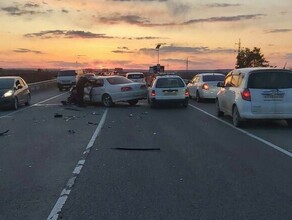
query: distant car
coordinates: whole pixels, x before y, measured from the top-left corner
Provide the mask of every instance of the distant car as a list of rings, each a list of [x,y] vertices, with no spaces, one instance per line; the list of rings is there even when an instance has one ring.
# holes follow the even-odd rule
[[[189,90],[190,94],[190,98],[195,98],[196,101],[199,102],[203,99],[214,99],[214,101],[219,90],[218,86],[217,88],[217,83],[219,82],[223,82],[225,77],[225,75],[220,73],[202,73],[194,76],[192,80],[189,82],[187,86]]]
[[[188,105],[189,97],[189,92],[184,81],[180,76],[172,75],[165,75],[161,76],[156,76],[156,77],[152,83],[148,90],[148,102],[152,108],[158,104],[175,103],[177,103],[181,104],[185,107],[189,106]]]
[[[147,95],[147,86],[143,83],[137,83],[130,80],[122,76],[99,76],[97,77],[92,77],[90,80],[92,81],[92,85],[86,87],[85,90],[84,100],[90,102],[96,103],[101,102],[106,107],[111,107],[116,102],[127,102],[131,105],[136,105],[139,100],[146,99]]]
[[[285,119],[288,125],[292,127],[292,71],[290,70],[271,68],[244,68],[242,69],[236,69],[229,72],[225,78],[224,83],[219,83],[218,85],[221,89],[217,95],[216,106],[216,112],[218,117],[222,117],[224,114],[227,115],[232,116],[234,126],[239,127],[242,125],[243,121],[253,119]]]
[[[21,77],[15,76],[10,76],[8,77],[0,77],[0,107],[8,108],[16,110],[21,104],[30,105],[31,97],[30,91],[27,84],[26,83]]]
[[[126,78],[127,78],[133,81],[134,82],[146,83],[145,77],[143,73],[141,72],[133,72],[129,73],[126,73]]]
[[[57,85],[60,91],[61,91],[64,89],[65,89],[69,90],[72,86],[76,85],[76,83],[79,77],[81,77],[83,74],[83,70],[62,70],[58,72],[57,79]]]

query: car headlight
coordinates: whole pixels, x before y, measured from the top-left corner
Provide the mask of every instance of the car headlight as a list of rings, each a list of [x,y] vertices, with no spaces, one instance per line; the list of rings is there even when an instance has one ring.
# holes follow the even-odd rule
[[[11,90],[7,91],[6,93],[4,93],[3,97],[9,97],[13,95],[13,91]]]

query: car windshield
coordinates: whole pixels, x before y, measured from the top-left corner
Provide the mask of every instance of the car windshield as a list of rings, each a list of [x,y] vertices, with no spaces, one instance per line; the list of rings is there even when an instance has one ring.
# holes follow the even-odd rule
[[[0,89],[8,89],[12,88],[14,84],[14,80],[12,79],[0,79]]]
[[[159,78],[161,79],[157,79],[156,88],[175,88],[184,87],[184,85],[183,81],[179,78]]]
[[[292,74],[291,72],[283,71],[257,71],[259,72],[254,72],[250,74],[248,81],[248,88],[259,89],[281,89],[292,88]]]
[[[130,74],[126,77],[129,79],[140,79],[144,78],[144,75],[142,74]]]
[[[125,84],[129,83],[133,83],[132,81],[124,77],[110,77],[112,78],[107,78],[107,81],[112,85]]]
[[[223,75],[204,75],[203,77],[203,81],[205,82],[214,81],[224,81],[225,76]]]
[[[60,71],[58,74],[58,76],[76,76],[77,75],[75,71],[73,70],[70,70],[66,71]]]

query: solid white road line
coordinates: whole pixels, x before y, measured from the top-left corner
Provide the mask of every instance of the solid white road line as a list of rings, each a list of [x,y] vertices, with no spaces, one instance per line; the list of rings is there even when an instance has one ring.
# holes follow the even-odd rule
[[[188,105],[195,109],[202,112],[207,115],[221,122],[230,127],[231,127],[236,130],[246,135],[263,143],[270,147],[271,147],[276,150],[279,151],[292,158],[292,153],[286,150],[285,150],[278,146],[270,142],[259,137],[244,130],[236,127],[229,123],[207,112],[191,104]]]
[[[108,111],[107,107],[100,121],[98,126],[95,131],[84,152],[83,153],[82,159],[79,160],[75,168],[72,173],[72,176],[68,181],[66,185],[62,191],[57,201],[47,219],[48,220],[57,220],[62,209],[65,204],[67,199],[68,199],[69,195],[77,177],[80,173],[85,163],[87,157],[90,152],[91,149],[105,122]]]

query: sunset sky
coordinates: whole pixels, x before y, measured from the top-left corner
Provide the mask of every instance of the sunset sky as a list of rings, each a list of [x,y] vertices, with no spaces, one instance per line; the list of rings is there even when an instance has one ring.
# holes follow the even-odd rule
[[[126,69],[138,68],[147,69],[158,62],[158,53],[155,49],[157,44],[162,44],[159,52],[160,64],[164,65],[166,69],[186,69],[186,60],[188,59],[188,69],[234,69],[239,39],[243,48],[260,47],[262,52],[271,65],[281,67],[287,63],[287,67],[292,67],[292,0],[286,0],[277,1],[271,0],[227,0],[223,1],[199,0],[59,0],[39,0],[32,1],[20,0],[10,1],[0,0],[0,68],[60,68],[64,69],[85,67],[92,68],[113,68],[118,67]]]

